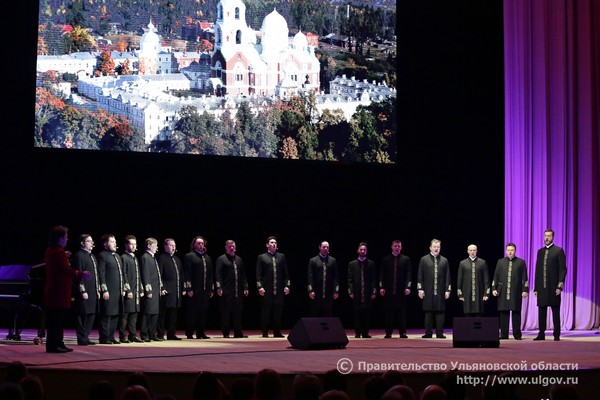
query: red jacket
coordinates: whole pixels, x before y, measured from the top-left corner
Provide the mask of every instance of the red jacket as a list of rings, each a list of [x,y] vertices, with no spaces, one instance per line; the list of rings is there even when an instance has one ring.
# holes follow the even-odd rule
[[[81,277],[81,272],[75,270],[70,267],[70,263],[64,249],[58,246],[51,246],[46,249],[44,260],[46,267],[46,278],[44,298],[45,302],[44,304],[46,308],[53,308],[68,309],[71,307],[72,287],[73,279]]]

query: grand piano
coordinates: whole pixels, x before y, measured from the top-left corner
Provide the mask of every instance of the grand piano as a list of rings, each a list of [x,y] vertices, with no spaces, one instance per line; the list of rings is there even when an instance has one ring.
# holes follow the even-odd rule
[[[43,295],[45,280],[45,264],[34,265],[36,266],[22,265],[8,265],[0,266],[0,328],[7,327],[8,331],[6,338],[8,340],[21,340],[21,333],[27,322],[34,313],[39,315],[38,334],[37,341],[44,337],[44,321],[42,309]]]

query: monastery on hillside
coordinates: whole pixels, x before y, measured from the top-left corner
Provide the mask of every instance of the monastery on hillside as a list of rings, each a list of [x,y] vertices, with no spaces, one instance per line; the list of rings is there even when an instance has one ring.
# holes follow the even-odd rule
[[[259,34],[247,26],[245,16],[246,8],[242,0],[221,0],[217,6],[217,19],[215,23],[215,44],[211,59],[211,81],[215,90],[222,94],[239,95],[274,95],[284,98],[296,93],[298,89],[319,90],[320,82],[320,64],[314,53],[314,48],[308,44],[306,36],[300,31],[294,36],[291,46],[288,39],[289,31],[287,22],[275,9],[265,17]]]

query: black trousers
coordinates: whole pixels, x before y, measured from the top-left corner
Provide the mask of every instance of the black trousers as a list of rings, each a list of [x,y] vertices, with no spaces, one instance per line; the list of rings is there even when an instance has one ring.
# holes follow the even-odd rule
[[[132,339],[136,337],[137,325],[138,312],[131,312],[125,313],[121,316],[119,323],[119,333],[120,339]]]
[[[354,329],[356,335],[368,335],[370,327],[370,319],[371,309],[370,305],[366,306],[354,305]]]
[[[100,320],[99,331],[99,339],[102,341],[107,340],[111,340],[115,339],[114,334],[117,329],[118,323],[120,316],[118,315],[102,315]]]
[[[386,306],[384,314],[385,331],[386,335],[390,335],[393,333],[395,321],[397,323],[399,334],[406,334],[406,303],[402,303],[396,306]]]
[[[553,335],[555,338],[559,338],[561,329],[560,324],[560,305],[555,306],[550,306],[552,312],[553,324],[554,326],[553,331]],[[542,307],[538,307],[538,313],[539,335],[544,337],[547,324],[547,305]]]
[[[95,319],[95,313],[83,313],[77,315],[76,320],[76,334],[78,343],[84,343],[89,340],[89,336],[92,330]]]
[[[178,308],[174,307],[162,307],[159,313],[158,322],[158,327],[157,331],[159,337],[163,337],[166,334],[170,338],[176,336],[176,325],[178,314]]]
[[[206,320],[208,312],[208,307],[199,307],[191,306],[188,302],[188,306],[186,310],[186,329],[185,333],[188,337],[193,335],[195,330],[197,337],[205,335]]]
[[[507,310],[499,311],[500,321],[500,325],[501,337],[508,338],[509,334],[509,320],[511,311]],[[521,311],[512,311],[512,321],[513,337],[517,339],[522,337],[521,326]]]
[[[271,297],[262,296],[260,299],[261,318],[260,323],[262,334],[268,334],[269,325],[271,325],[274,334],[281,334],[281,323],[283,308],[283,299],[274,299]]]
[[[442,335],[444,327],[445,313],[444,311],[425,311],[425,317],[424,322],[425,328],[425,332],[428,336],[432,334],[433,325],[435,320],[436,335]]]
[[[140,337],[143,339],[151,339],[157,337],[157,332],[158,314],[142,314]]]
[[[234,335],[242,335],[242,320],[243,302],[243,298],[221,298],[221,328],[224,336],[228,336],[231,328],[233,326]]]
[[[68,313],[68,309],[52,308],[48,308],[46,316],[46,350],[53,350],[59,347],[65,347],[64,342],[64,326]]]

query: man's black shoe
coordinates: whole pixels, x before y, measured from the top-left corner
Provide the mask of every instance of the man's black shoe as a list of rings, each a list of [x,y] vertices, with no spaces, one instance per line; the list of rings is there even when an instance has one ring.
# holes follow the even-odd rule
[[[169,336],[168,335],[167,340],[182,340],[182,338],[175,336]]]
[[[537,336],[532,340],[536,341],[540,341],[545,340],[545,336],[537,335],[539,336]]]
[[[403,333],[404,334],[400,334],[399,337],[405,339],[409,337],[407,335]]]
[[[446,339],[446,336],[442,334],[438,334],[440,335],[436,335],[436,338],[445,339]]]
[[[423,337],[421,338],[432,338],[432,334],[425,334],[421,336]]]
[[[392,335],[391,334],[387,334],[383,337],[386,339],[388,339],[392,338]]]
[[[46,349],[46,352],[49,353],[65,353],[69,352],[69,350],[65,348],[57,347],[59,348]]]

